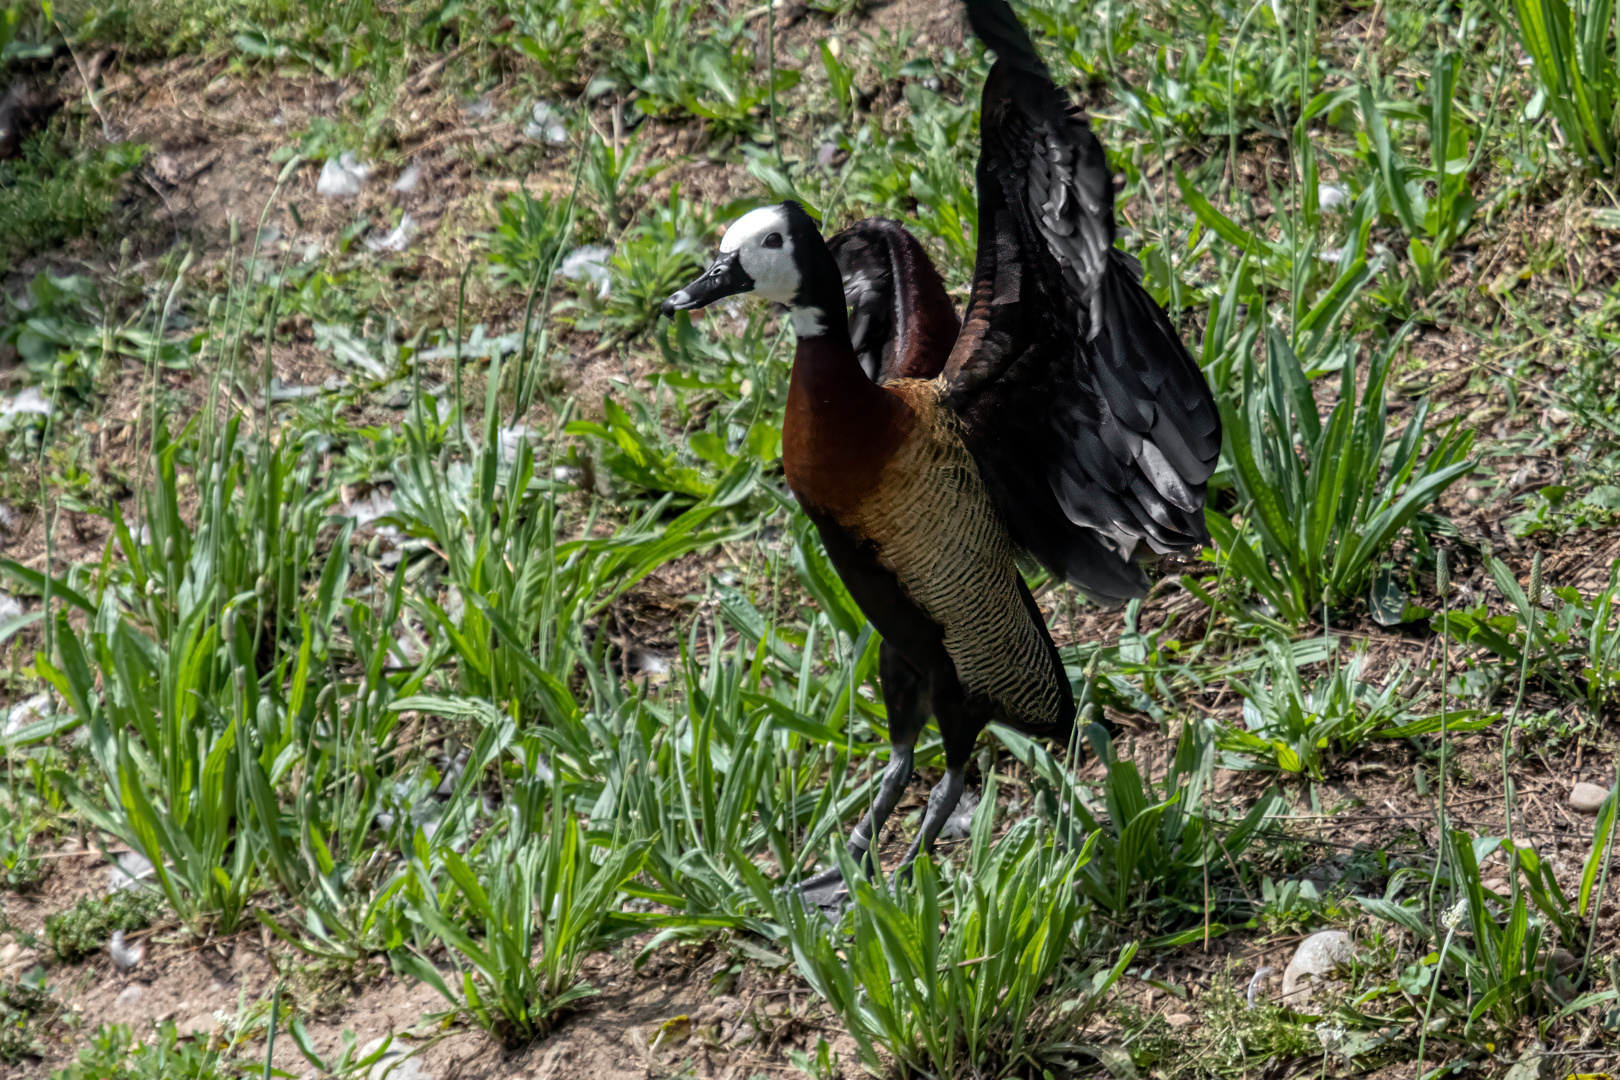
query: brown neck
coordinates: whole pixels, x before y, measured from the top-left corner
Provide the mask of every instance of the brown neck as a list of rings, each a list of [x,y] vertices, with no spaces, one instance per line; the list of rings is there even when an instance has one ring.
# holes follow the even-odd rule
[[[911,412],[900,398],[875,384],[860,367],[846,330],[799,339],[792,371],[783,432],[783,457],[788,484],[800,501],[835,515],[856,503],[875,487],[883,468],[912,427]]]

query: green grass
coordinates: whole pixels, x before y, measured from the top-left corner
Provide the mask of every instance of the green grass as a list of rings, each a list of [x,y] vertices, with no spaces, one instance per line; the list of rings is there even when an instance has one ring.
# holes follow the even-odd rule
[[[1076,876],[1094,854],[1094,844],[1061,852],[1044,842],[1040,820],[1027,817],[993,843],[996,792],[993,782],[973,818],[968,859],[947,884],[930,858],[919,858],[911,881],[857,880],[849,915],[836,927],[802,909],[798,898],[775,899],[754,871],[756,893],[784,924],[800,973],[840,1015],[857,1042],[864,1067],[880,1072],[879,1046],[910,1071],[945,1076],[994,1074],[1041,1053],[1060,1031],[1085,1022],[1138,952],[1135,943],[1122,948],[1116,962],[1083,971],[1065,964],[1066,957],[1100,953],[1099,931],[1081,897]],[[856,881],[858,868],[845,856],[845,872]]]
[[[148,887],[120,890],[111,894],[85,896],[64,910],[48,915],[45,921],[45,937],[57,959],[71,964],[103,950],[115,930],[134,931],[146,928],[163,910],[161,899]]]
[[[87,144],[72,151],[64,151],[61,138],[52,130],[25,141],[20,159],[0,163],[0,188],[6,195],[0,202],[0,270],[12,268],[34,254],[53,250],[79,238],[101,239],[122,179],[142,162],[148,148],[130,143]]]
[[[173,1021],[165,1021],[148,1037],[139,1036],[127,1025],[102,1025],[85,1040],[73,1063],[51,1073],[52,1080],[235,1080],[250,1074],[247,1069],[232,1061],[218,1049],[178,1035]]]
[[[499,138],[467,136],[439,235],[396,257],[364,248],[365,221],[341,215],[311,257],[255,250],[256,220],[132,265],[109,226],[154,208],[133,176],[141,148],[104,144],[82,99],[0,171],[0,264],[50,255],[51,266],[5,283],[0,354],[57,412],[1,418],[0,495],[50,526],[50,549],[0,564],[31,615],[1,629],[11,701],[51,691],[52,717],[9,736],[0,868],[21,888],[51,833],[100,830],[152,860],[155,889],[85,899],[48,920],[53,980],[125,930],[162,919],[179,939],[266,931],[286,962],[363,981],[386,964],[436,989],[441,1021],[462,1020],[521,1051],[590,1004],[584,961],[601,950],[715,946],[791,972],[854,1040],[856,1066],[939,1076],[1247,1076],[1268,1059],[1341,1075],[1414,1060],[1494,1071],[1523,1039],[1609,1038],[1598,1019],[1618,988],[1591,935],[1608,875],[1597,856],[1560,881],[1545,845],[1481,872],[1496,822],[1523,824],[1525,795],[1489,805],[1461,792],[1482,779],[1603,760],[1620,693],[1619,567],[1592,562],[1615,538],[1620,426],[1613,272],[1614,18],[1609,6],[1239,5],[1033,3],[1023,10],[1053,68],[1088,104],[1120,179],[1121,241],[1182,327],[1220,400],[1228,441],[1209,493],[1212,545],[1199,565],[1062,651],[1086,715],[1134,713],[1128,735],[1084,734],[1101,767],[1080,780],[1057,753],[1003,731],[984,737],[970,837],[897,880],[865,882],[830,923],[777,891],[829,857],[869,800],[888,743],[874,635],[783,486],[780,457],[792,337],[762,304],[663,323],[657,304],[701,266],[726,222],[762,199],[800,196],[833,228],[868,213],[903,218],[962,298],[974,263],[981,49],[921,43],[922,25],[881,32],[856,6],[791,29],[743,9],[671,0],[401,5],[143,0],[103,11],[11,5],[0,46],[19,71],[66,33],[78,54],[119,43],[128,64],[198,50],[242,88],[340,82],[353,92],[328,113],[259,133],[287,173],[265,219],[304,238],[313,168],[344,149],[393,167],[424,148],[411,113],[457,115],[484,96]],[[1243,970],[1190,987],[1177,949],[1283,950],[1291,933],[1361,920],[1365,946],[1323,1019],[1245,999]],[[270,1006],[258,1002],[219,1050],[158,1030],[101,1028],[58,1077],[226,1077],[261,1071]],[[1338,828],[1365,780],[1445,841],[1358,851]],[[270,352],[328,360],[336,389],[277,397]],[[364,1071],[353,1038],[329,1061],[296,1016],[285,1030],[323,1072]],[[1030,582],[1066,642],[1083,601],[1037,575]],[[520,135],[539,99],[556,107],[566,145]],[[1302,872],[1343,849],[1356,875],[1319,891]],[[832,1076],[832,1036],[778,1062]],[[1522,584],[1533,548],[1557,571],[1537,605]],[[1611,850],[1613,798],[1594,827],[1565,846]],[[583,244],[605,246],[596,276],[558,272]],[[392,508],[362,525],[350,508],[373,488]],[[1190,1035],[1157,1015],[1186,1009],[1203,1021]],[[540,178],[492,201],[484,181]],[[918,768],[938,767],[938,738],[924,735]],[[1573,973],[1548,966],[1555,945],[1581,962]]]

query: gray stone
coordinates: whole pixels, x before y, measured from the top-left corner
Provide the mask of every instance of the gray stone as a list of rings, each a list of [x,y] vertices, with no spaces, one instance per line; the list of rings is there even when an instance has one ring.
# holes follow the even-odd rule
[[[1608,796],[1608,790],[1595,784],[1583,781],[1575,784],[1570,793],[1568,801],[1571,808],[1581,813],[1596,814]]]
[[[1282,1002],[1292,1008],[1298,1008],[1301,1002],[1308,999],[1313,987],[1323,984],[1336,968],[1353,960],[1354,950],[1349,934],[1340,930],[1325,930],[1311,935],[1302,942],[1283,973]]]
[[[118,996],[116,1000],[121,1005],[132,1005],[138,1003],[142,995],[142,987],[138,985],[132,984],[124,989]]]
[[[1185,1013],[1177,1012],[1166,1015],[1166,1021],[1172,1028],[1181,1028],[1190,1026],[1194,1024],[1196,1020],[1190,1015]]]
[[[367,1080],[435,1080],[434,1075],[425,1068],[419,1056],[410,1056],[410,1048],[397,1037],[384,1053],[367,1071]],[[361,1048],[359,1058],[364,1059],[377,1051],[383,1045],[384,1039],[379,1037],[370,1041]]]
[[[10,969],[26,967],[38,961],[38,950],[30,948],[24,949],[14,942],[0,949],[0,968]]]
[[[1526,1051],[1523,1057],[1506,1072],[1503,1080],[1547,1080],[1554,1072],[1555,1058],[1539,1043],[1533,1043]]]

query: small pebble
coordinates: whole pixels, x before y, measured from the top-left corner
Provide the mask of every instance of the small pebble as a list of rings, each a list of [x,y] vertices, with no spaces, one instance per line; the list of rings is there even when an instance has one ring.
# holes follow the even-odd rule
[[[1585,781],[1574,784],[1568,801],[1571,808],[1583,813],[1595,814],[1607,798],[1609,793],[1607,789]]]
[[[1477,486],[1470,486],[1464,491],[1464,498],[1470,502],[1478,503],[1483,501],[1485,497],[1483,489]]]
[[[1192,1025],[1195,1021],[1191,1015],[1179,1012],[1166,1015],[1166,1021],[1171,1027],[1178,1028],[1186,1027]]]
[[[118,996],[117,1000],[119,1004],[129,1005],[137,1003],[140,999],[142,995],[142,987],[137,984],[132,984],[124,989]]]

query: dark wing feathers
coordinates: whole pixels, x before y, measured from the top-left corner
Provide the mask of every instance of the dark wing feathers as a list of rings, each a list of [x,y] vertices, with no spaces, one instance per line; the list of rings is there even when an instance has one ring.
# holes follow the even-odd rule
[[[971,29],[985,47],[995,53],[999,61],[1049,84],[1051,79],[1048,69],[1036,51],[1026,29],[1006,0],[971,0],[967,3],[966,12]]]
[[[1141,429],[1181,476],[1201,486],[1211,475],[1220,446],[1220,419],[1205,380],[1161,308],[1140,287],[1134,259],[1116,250],[1112,256],[1117,270],[1106,279],[1102,292],[1103,326],[1112,347],[1103,356],[1105,369],[1138,404],[1151,403],[1151,415],[1143,414],[1147,427]],[[1116,332],[1117,327],[1128,327],[1128,333]]]
[[[851,342],[867,375],[880,383],[903,377],[931,378],[939,374],[957,338],[961,324],[940,276],[919,242],[897,222],[876,217],[859,222],[830,238],[828,244],[838,264],[851,316]]]
[[[1113,185],[1103,148],[1084,118],[1055,85],[1006,0],[966,0],[972,29],[998,57],[986,83],[981,110],[980,247],[964,330],[946,368],[952,404],[963,421],[963,432],[1017,540],[1053,571],[1100,598],[1139,596],[1146,582],[1129,559],[1143,543],[1159,552],[1192,549],[1207,541],[1202,514],[1205,488],[1220,451],[1220,420],[1206,382],[1165,313],[1142,288],[1136,260],[1114,248]]]
[[[877,381],[886,364],[892,367],[899,342],[893,267],[885,243],[866,234],[862,222],[831,237],[828,244],[839,266],[850,316],[851,344],[867,376]]]
[[[1101,146],[1084,119],[1071,114],[1068,105],[1047,81],[1053,95],[1029,94],[1029,105],[1042,109],[1044,121],[1030,134],[1035,142],[1027,183],[1027,202],[1041,237],[1062,272],[1066,289],[1086,306],[1090,333],[1094,335],[1101,321],[1098,306],[1100,284],[1105,275],[1114,241],[1113,191],[1112,178]]]

